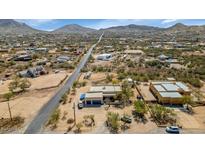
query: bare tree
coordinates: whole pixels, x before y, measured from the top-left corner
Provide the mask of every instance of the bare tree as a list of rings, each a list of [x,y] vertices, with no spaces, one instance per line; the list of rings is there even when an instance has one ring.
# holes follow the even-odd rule
[[[11,92],[7,92],[9,93],[4,94],[4,96],[3,96],[7,101],[8,108],[11,121],[12,121],[12,117],[11,110],[9,102],[12,97],[13,97],[13,93]]]

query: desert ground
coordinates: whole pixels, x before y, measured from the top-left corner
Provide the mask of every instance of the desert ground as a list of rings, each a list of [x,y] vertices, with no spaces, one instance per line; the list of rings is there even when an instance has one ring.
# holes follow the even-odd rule
[[[83,117],[87,115],[94,115],[95,121],[95,126],[91,127],[86,127],[85,125],[82,129],[82,133],[94,133],[96,134],[109,133],[109,131],[105,125],[106,117],[108,111],[119,113],[120,117],[121,116],[125,114],[132,116],[133,105],[127,106],[123,109],[111,106],[110,107],[106,105],[100,107],[92,108],[88,108],[78,109],[77,106],[78,101],[79,103],[79,98],[80,94],[89,91],[90,88],[93,83],[92,81],[96,81],[103,82],[106,78],[106,74],[104,73],[93,73],[88,81],[83,79],[84,74],[80,75],[79,82],[86,81],[86,84],[87,83],[85,87],[81,87],[76,89],[76,93],[73,95],[71,92],[68,96],[68,100],[66,104],[60,104],[59,108],[60,112],[60,119],[57,124],[57,128],[55,130],[51,130],[50,127],[45,127],[44,133],[73,133],[74,128],[69,132],[66,130],[74,124],[69,124],[68,125],[67,120],[74,117],[74,113],[73,106],[75,103],[76,117],[76,123],[79,123],[83,121]],[[129,125],[130,128],[124,131],[121,131],[121,133],[147,133],[152,130],[157,128],[157,125],[149,119],[149,114],[146,115],[147,120],[145,123],[139,122],[134,121],[134,118],[132,124]],[[132,99],[131,97],[131,100],[135,100],[135,96],[139,95],[137,90],[133,88],[134,95]]]
[[[86,127],[84,124],[81,130],[81,133],[97,134],[101,134],[110,133],[108,129],[105,124],[107,112],[111,111],[117,113],[121,116],[125,114],[132,116],[132,112],[134,108],[132,104],[122,109],[112,106],[104,105],[100,107],[78,109],[77,105],[79,101],[79,97],[81,93],[88,92],[94,80],[102,83],[106,78],[106,73],[93,73],[89,79],[83,79],[85,73],[82,73],[78,81],[81,82],[86,81],[86,86],[82,87],[77,87],[74,95],[72,92],[68,95],[68,99],[67,103],[59,105],[60,115],[59,121],[57,123],[57,127],[53,130],[48,126],[44,128],[44,133],[73,133],[76,128],[71,124],[67,123],[67,119],[74,119],[74,114],[73,105],[75,105],[76,119],[76,123],[82,123],[84,119],[84,116],[89,115],[94,115],[95,125],[91,127]],[[194,107],[194,114],[192,115],[184,112],[178,108],[174,108],[174,112],[176,113],[178,123],[182,126],[184,133],[192,131],[197,132],[205,131],[205,106]],[[151,120],[149,112],[146,115],[147,121],[143,122],[135,121],[132,117],[132,122],[129,126],[129,129],[124,130],[120,130],[119,134],[120,133],[126,133],[130,134],[135,133],[165,133],[165,127],[159,127]],[[130,100],[136,100],[136,98],[139,94],[137,89],[133,88],[134,95]],[[69,131],[67,131],[69,127],[73,128]]]
[[[29,79],[32,85],[25,93],[19,94],[9,101],[10,106],[11,108],[11,112],[13,117],[18,116],[22,116],[25,120],[24,124],[21,129],[14,133],[23,133],[23,131],[29,123],[35,116],[44,104],[46,104],[48,101],[55,93],[58,89],[58,87],[62,81],[63,81],[70,75],[65,72],[60,72],[57,74],[51,74],[38,77],[33,79]],[[7,102],[3,101],[4,102],[0,102],[0,118],[8,118],[9,116]],[[10,81],[6,81],[0,88],[0,91],[6,93],[4,92],[8,90],[8,85]]]
[[[62,81],[70,74],[68,74],[65,72],[60,72],[57,74],[53,74],[43,75],[36,78],[31,78],[27,79],[31,82],[31,88],[30,86],[29,90],[47,89],[45,88],[55,87],[59,85],[61,81]],[[9,91],[8,87],[9,83],[13,80],[6,80],[8,81],[3,81],[3,82],[0,86],[0,94],[4,94],[8,92]]]

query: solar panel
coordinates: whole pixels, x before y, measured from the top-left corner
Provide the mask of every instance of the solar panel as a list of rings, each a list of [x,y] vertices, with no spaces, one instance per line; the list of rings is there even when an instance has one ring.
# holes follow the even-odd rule
[[[175,85],[170,83],[171,84],[167,83],[169,84],[160,84],[168,91],[178,91],[179,87]]]
[[[181,98],[182,96],[180,93],[176,92],[160,92],[160,95],[163,97],[176,98]]]
[[[186,85],[181,82],[176,82],[176,85],[185,91],[189,91],[189,89]]]

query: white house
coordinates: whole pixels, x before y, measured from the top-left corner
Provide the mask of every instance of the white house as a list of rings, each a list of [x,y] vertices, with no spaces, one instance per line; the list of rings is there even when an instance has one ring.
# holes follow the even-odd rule
[[[111,59],[112,58],[112,54],[101,54],[97,56],[97,60],[102,60],[107,61]]]

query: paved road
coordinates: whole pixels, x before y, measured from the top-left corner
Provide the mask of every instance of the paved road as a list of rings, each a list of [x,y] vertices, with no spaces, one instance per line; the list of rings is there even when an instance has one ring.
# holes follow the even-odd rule
[[[49,117],[50,117],[52,113],[57,107],[61,98],[65,92],[66,93],[72,86],[72,85],[76,79],[77,79],[79,75],[81,70],[87,62],[93,50],[99,42],[100,42],[103,35],[104,34],[102,34],[99,39],[97,43],[91,46],[87,53],[82,59],[73,73],[66,82],[64,86],[63,85],[61,89],[59,89],[59,91],[42,107],[37,115],[29,125],[24,133],[27,134],[31,134],[40,133],[41,130],[44,125],[47,121]]]

